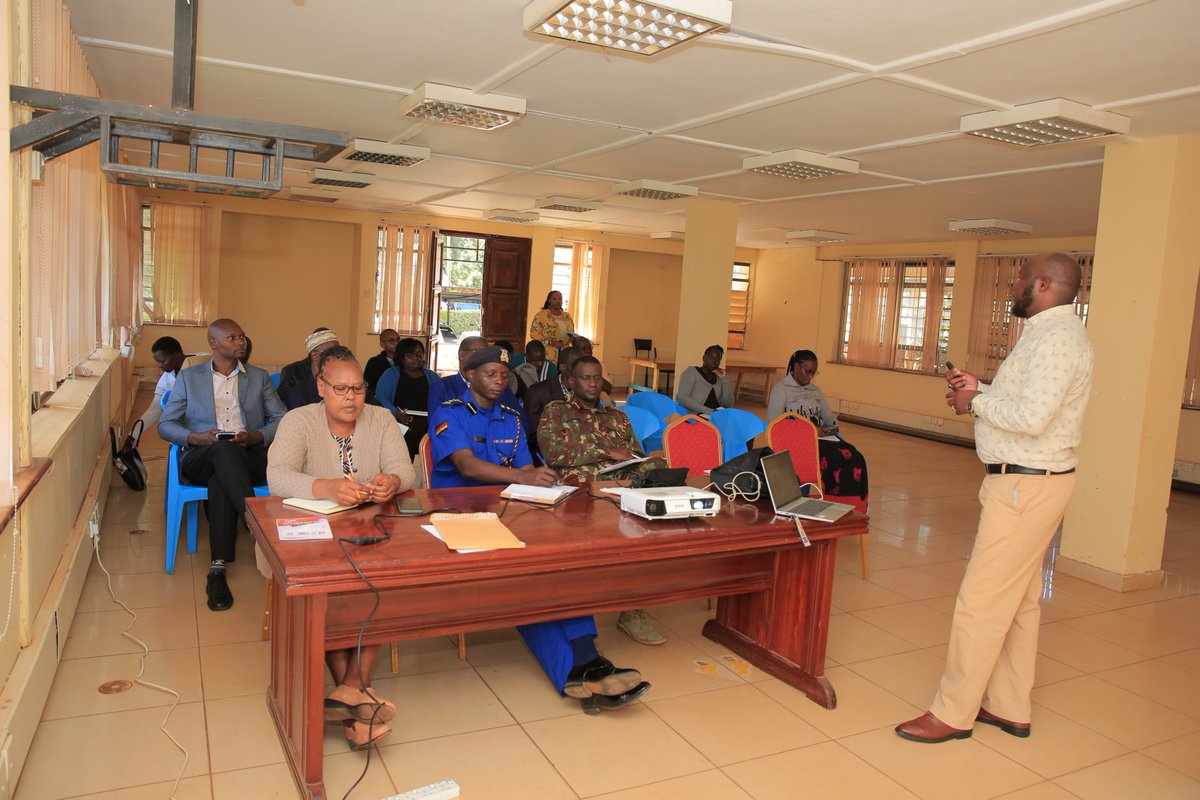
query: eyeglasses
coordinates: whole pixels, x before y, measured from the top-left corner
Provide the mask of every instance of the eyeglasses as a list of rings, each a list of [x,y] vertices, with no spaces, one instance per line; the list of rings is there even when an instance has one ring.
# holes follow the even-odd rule
[[[367,387],[364,381],[353,385],[332,384],[321,375],[321,380],[338,396],[344,396],[349,392],[356,395],[365,394]]]

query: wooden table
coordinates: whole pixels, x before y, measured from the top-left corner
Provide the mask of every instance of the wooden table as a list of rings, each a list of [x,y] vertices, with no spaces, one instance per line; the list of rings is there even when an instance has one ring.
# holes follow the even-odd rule
[[[739,397],[743,374],[764,374],[763,402],[767,403],[773,383],[780,368],[776,366],[747,362],[727,362],[724,367],[727,374],[736,375],[733,391],[735,399]],[[659,372],[674,372],[676,365],[674,360],[635,356],[628,356],[629,366],[629,383],[636,384],[636,369],[641,368],[650,369],[652,376],[650,386],[651,390],[658,391]]]
[[[613,505],[578,493],[556,509],[543,510],[513,503],[503,520],[528,547],[470,554],[453,553],[418,526],[427,519],[388,519],[391,541],[369,546],[347,546],[381,596],[381,605],[363,639],[372,644],[489,629],[613,610],[652,606],[686,599],[719,597],[716,618],[706,623],[703,634],[831,709],[837,704],[834,690],[823,674],[837,537],[867,533],[867,516],[852,512],[837,523],[808,525],[812,547],[803,547],[791,522],[775,517],[768,503],[729,502],[715,518],[653,522],[622,513]],[[352,647],[375,599],[334,542],[279,543],[274,520],[305,515],[274,497],[247,499],[247,521],[274,574],[269,705],[295,779],[305,797],[326,798],[322,777],[324,661],[325,649]],[[499,510],[498,487],[416,491],[426,508],[452,506],[464,511]],[[373,519],[381,507],[371,506],[329,517],[336,537],[369,536],[377,534]],[[393,698],[404,714],[404,698]]]

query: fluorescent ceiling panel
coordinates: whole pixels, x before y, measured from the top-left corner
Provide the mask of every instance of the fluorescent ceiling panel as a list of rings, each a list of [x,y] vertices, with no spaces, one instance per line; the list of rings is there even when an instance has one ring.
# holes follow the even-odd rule
[[[949,222],[949,230],[962,233],[969,233],[981,236],[1009,235],[1017,233],[1030,233],[1033,229],[1032,225],[1008,220],[993,218],[981,218],[977,219],[953,220]]]
[[[536,200],[535,207],[543,210],[560,211],[576,213],[585,213],[603,208],[603,204],[599,202],[587,201],[576,198],[561,196],[552,196]]]
[[[577,43],[647,56],[657,54],[675,45],[730,27],[733,3],[728,0],[670,0],[666,2],[640,2],[632,0],[535,0],[524,9],[523,21],[525,29],[532,33]]]
[[[646,179],[638,180],[614,185],[612,192],[616,194],[658,200],[669,200],[698,195],[698,188],[679,184],[673,184]]]
[[[493,130],[506,125],[523,116],[526,110],[526,100],[519,98],[496,94],[477,94],[467,89],[424,82],[407,98],[400,102],[400,112],[402,116],[482,130]]]
[[[348,148],[340,154],[342,158],[353,161],[395,166],[409,167],[428,159],[431,154],[430,148],[401,144],[394,144],[366,139],[354,139]]]
[[[508,209],[493,209],[485,213],[485,218],[489,220],[516,223],[531,223],[536,221],[541,217],[537,212],[519,211]]]
[[[859,165],[856,161],[827,156],[823,154],[797,149],[791,149],[765,156],[754,156],[743,159],[743,169],[795,180],[806,180],[855,174],[859,172]]]
[[[310,183],[317,185],[335,186],[349,188],[364,188],[371,185],[376,180],[373,175],[362,173],[353,173],[336,170],[318,169],[313,170],[313,176]]]
[[[832,243],[843,242],[847,240],[849,234],[837,232],[817,229],[808,229],[804,230],[785,230],[785,238],[789,241],[800,241],[812,243]]]
[[[1096,111],[1088,106],[1059,98],[1017,106],[1010,110],[985,112],[961,117],[960,128],[961,133],[997,142],[1025,147],[1035,147],[1129,133],[1129,118],[1118,114]]]

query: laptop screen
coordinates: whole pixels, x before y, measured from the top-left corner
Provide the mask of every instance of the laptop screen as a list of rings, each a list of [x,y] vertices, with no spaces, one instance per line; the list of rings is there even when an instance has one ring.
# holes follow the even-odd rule
[[[785,450],[762,458],[763,469],[773,505],[777,510],[802,496],[801,486],[794,468],[792,459],[789,451]]]

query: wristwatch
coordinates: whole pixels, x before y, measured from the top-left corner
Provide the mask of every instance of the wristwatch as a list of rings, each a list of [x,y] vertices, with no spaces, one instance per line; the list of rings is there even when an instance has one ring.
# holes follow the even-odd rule
[[[975,413],[973,408],[973,404],[975,397],[972,397],[968,402],[965,407],[966,412],[969,414],[974,415]]]

